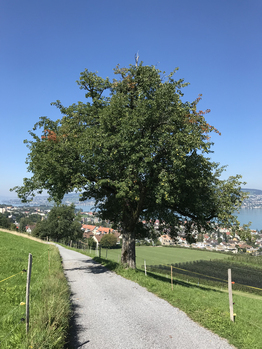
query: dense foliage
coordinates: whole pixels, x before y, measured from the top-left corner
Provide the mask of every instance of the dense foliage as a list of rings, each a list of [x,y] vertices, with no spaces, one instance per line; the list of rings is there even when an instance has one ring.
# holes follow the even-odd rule
[[[109,234],[111,233],[107,234],[106,234],[101,238],[100,245],[103,248],[111,248],[116,246],[117,241],[117,237],[113,234]]]
[[[0,213],[0,227],[3,228],[7,229],[11,229],[12,225],[12,220],[8,218],[8,216],[4,214]]]
[[[102,219],[110,219],[122,232],[122,263],[126,263],[131,267],[135,267],[135,238],[149,236],[153,231],[153,223],[157,218],[171,235],[176,236],[179,220],[187,221],[187,238],[191,241],[191,227],[212,227],[212,222],[228,225],[235,223],[234,211],[241,203],[243,196],[240,190],[241,183],[238,176],[223,180],[219,178],[224,169],[205,156],[210,152],[211,145],[209,133],[213,131],[219,133],[214,127],[208,124],[204,116],[208,111],[197,111],[197,104],[201,99],[200,95],[193,103],[182,101],[182,88],[187,85],[182,80],[174,81],[174,71],[167,76],[153,66],[145,66],[141,63],[137,66],[131,65],[127,68],[116,68],[115,73],[121,77],[110,82],[87,70],[81,73],[78,83],[81,89],[85,90],[86,103],[79,102],[66,108],[58,101],[54,104],[61,112],[62,118],[55,122],[43,116],[31,132],[32,141],[27,141],[30,152],[27,161],[29,171],[33,173],[32,178],[24,178],[24,186],[14,188],[20,198],[26,201],[29,196],[46,189],[54,200],[61,201],[65,194],[76,189],[82,191],[82,200],[95,198]],[[34,132],[38,127],[42,129],[42,137]]]
[[[48,236],[51,240],[59,240],[63,239],[67,242],[71,240],[76,240],[83,236],[81,229],[80,217],[75,215],[75,208],[73,204],[71,206],[61,205],[53,207],[49,213],[47,219],[38,223],[33,231],[33,235],[43,238]]]

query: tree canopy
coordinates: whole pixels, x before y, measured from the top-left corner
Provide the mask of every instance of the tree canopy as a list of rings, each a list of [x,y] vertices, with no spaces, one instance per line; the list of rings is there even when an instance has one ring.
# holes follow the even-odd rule
[[[75,208],[73,204],[69,206],[65,205],[54,206],[49,213],[47,219],[38,223],[33,231],[33,235],[38,236],[43,238],[47,236],[54,240],[59,240],[63,239],[67,242],[71,240],[75,240],[83,236],[81,229],[80,217],[75,215]]]
[[[0,226],[1,228],[10,229],[12,224],[12,222],[8,217],[7,215],[0,213]]]
[[[193,226],[199,228],[212,227],[213,222],[228,226],[236,222],[234,212],[244,198],[241,189],[240,176],[231,177],[227,180],[220,180],[224,168],[208,159],[208,155],[211,151],[210,133],[218,131],[206,121],[205,115],[210,111],[197,111],[201,95],[192,102],[184,102],[182,90],[187,84],[182,80],[175,81],[174,76],[176,70],[168,75],[151,66],[140,65],[131,65],[127,68],[115,67],[115,74],[119,77],[111,81],[87,70],[81,73],[78,86],[85,91],[86,103],[80,102],[65,108],[59,100],[53,103],[60,111],[62,115],[61,119],[54,121],[42,116],[30,133],[32,140],[26,142],[30,151],[27,159],[28,169],[33,174],[31,178],[25,178],[23,186],[14,188],[23,201],[45,189],[55,201],[61,201],[65,193],[77,190],[82,192],[82,200],[94,198],[102,219],[109,219],[122,231],[122,262],[135,268],[135,239],[150,234],[153,230],[153,223],[158,218],[170,235],[175,236],[180,221],[186,221],[188,239],[190,240],[190,230]],[[35,132],[38,127],[43,131],[41,137]]]

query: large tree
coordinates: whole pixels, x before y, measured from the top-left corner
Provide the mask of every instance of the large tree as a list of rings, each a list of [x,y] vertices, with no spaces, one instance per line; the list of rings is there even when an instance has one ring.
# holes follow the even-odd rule
[[[15,187],[19,197],[25,201],[32,195],[46,189],[54,200],[60,201],[66,193],[76,190],[82,191],[82,200],[94,197],[102,219],[110,219],[122,232],[122,262],[135,268],[135,239],[150,233],[154,220],[159,219],[172,236],[176,234],[176,228],[181,220],[186,221],[189,241],[191,227],[210,228],[213,222],[229,226],[235,222],[234,211],[241,204],[242,198],[240,176],[231,177],[227,180],[219,179],[223,169],[207,157],[212,145],[209,138],[210,132],[219,132],[207,123],[204,115],[210,111],[197,111],[197,105],[202,96],[190,103],[183,101],[182,88],[187,85],[182,80],[174,81],[174,71],[167,76],[153,66],[145,66],[141,63],[124,68],[116,67],[115,72],[119,77],[111,82],[87,70],[80,74],[80,80],[76,83],[85,91],[86,103],[79,102],[66,108],[58,101],[53,103],[60,111],[62,115],[61,119],[53,121],[43,116],[30,133],[33,139],[27,142],[30,151],[27,159],[28,169],[33,174],[31,178],[25,178],[23,187]],[[41,138],[35,131],[38,127],[42,130]]]

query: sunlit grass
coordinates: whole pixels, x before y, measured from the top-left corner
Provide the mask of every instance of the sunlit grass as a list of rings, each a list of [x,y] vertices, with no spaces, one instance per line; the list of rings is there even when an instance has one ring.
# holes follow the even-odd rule
[[[68,327],[70,309],[69,304],[69,293],[67,283],[62,270],[60,256],[56,247],[31,240],[0,231],[0,281],[13,275],[18,273],[19,274],[0,283],[0,296],[1,300],[0,305],[0,348],[63,348],[66,339]],[[27,272],[21,273],[22,269],[26,270],[28,265],[28,256],[30,252],[33,257],[30,294],[30,324],[28,336],[26,335],[25,322],[25,297]]]
[[[142,246],[136,246],[136,260],[137,268],[143,267],[145,260],[147,265],[170,264],[187,262],[201,260],[206,260],[223,259],[228,258],[228,255],[220,253],[182,248],[172,248],[160,246],[156,247]],[[119,263],[121,260],[121,248],[113,249],[105,249],[101,248],[101,257],[109,259]],[[91,256],[98,256],[98,252],[94,250],[87,249],[84,250]]]

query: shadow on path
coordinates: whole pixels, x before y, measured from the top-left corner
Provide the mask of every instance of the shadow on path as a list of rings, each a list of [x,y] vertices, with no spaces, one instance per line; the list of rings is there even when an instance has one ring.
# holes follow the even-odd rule
[[[75,294],[71,292],[70,296],[71,304],[71,309],[72,315],[70,319],[69,327],[69,331],[68,335],[67,342],[65,349],[75,349],[82,348],[85,344],[89,343],[89,339],[82,343],[79,340],[79,333],[83,332],[87,329],[83,326],[78,324],[79,323],[77,320],[79,316],[80,312],[80,306],[74,302],[74,298]],[[84,260],[79,260],[83,266],[76,267],[72,267],[72,268],[64,266],[64,272],[68,273],[73,272],[77,270],[85,273],[89,273],[98,274],[109,272],[109,270],[105,267],[91,259]],[[65,260],[63,264],[70,261],[79,261],[77,260]],[[68,284],[74,281],[70,281],[66,275]]]
[[[109,270],[105,267],[102,265],[98,263],[93,260],[80,260],[81,263],[85,263],[87,264],[79,267],[66,268],[64,265],[64,271],[69,272],[79,270],[81,270],[87,273],[99,274],[109,272]]]
[[[65,349],[75,349],[80,348],[84,345],[90,342],[87,339],[84,343],[80,343],[79,339],[78,338],[78,333],[82,332],[86,329],[81,325],[77,325],[77,318],[79,317],[78,312],[79,305],[75,304],[72,299],[74,295],[71,293],[70,297],[71,299],[71,309],[72,315],[70,319],[68,336],[67,341],[67,345],[66,343]]]

